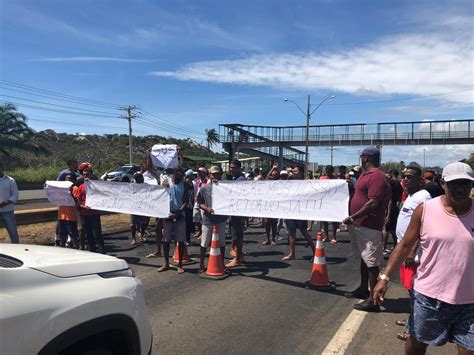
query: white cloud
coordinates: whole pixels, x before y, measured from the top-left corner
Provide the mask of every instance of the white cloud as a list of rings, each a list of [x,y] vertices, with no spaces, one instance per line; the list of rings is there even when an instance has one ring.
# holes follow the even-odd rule
[[[48,57],[28,60],[34,62],[115,62],[136,63],[140,63],[155,62],[155,60],[143,59],[115,58],[117,57],[90,57],[85,56],[81,57]]]
[[[254,55],[244,59],[207,61],[188,64],[175,71],[157,71],[149,73],[150,75],[175,78],[179,80],[191,80],[240,85],[271,86],[281,89],[318,90],[347,93],[355,95],[384,95],[401,94],[423,96],[470,89],[474,87],[474,72],[472,64],[474,60],[474,46],[470,33],[453,38],[443,34],[410,34],[402,36],[388,37],[373,43],[353,49],[331,53],[291,53]],[[454,94],[436,97],[440,100],[463,103],[474,103],[474,91],[466,91]]]

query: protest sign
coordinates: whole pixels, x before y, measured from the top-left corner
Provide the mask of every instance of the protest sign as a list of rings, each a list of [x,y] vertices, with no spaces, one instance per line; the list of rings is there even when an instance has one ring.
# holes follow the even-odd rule
[[[89,180],[85,182],[86,184],[86,205],[94,209],[98,210],[138,215],[154,217],[168,217],[170,204],[169,193],[165,188],[157,185],[128,183]]]
[[[222,181],[212,187],[212,207],[216,214],[234,216],[247,216],[304,220],[341,221],[348,216],[349,191],[345,180],[292,180],[264,181]]]
[[[46,181],[44,188],[45,193],[48,200],[51,204],[59,206],[75,206],[76,204],[72,196],[70,190],[71,185],[72,187],[72,182],[68,181]]]
[[[150,155],[151,159],[154,166],[165,169],[170,168],[175,168],[179,166],[178,152],[177,145],[164,145],[156,144],[151,148]]]

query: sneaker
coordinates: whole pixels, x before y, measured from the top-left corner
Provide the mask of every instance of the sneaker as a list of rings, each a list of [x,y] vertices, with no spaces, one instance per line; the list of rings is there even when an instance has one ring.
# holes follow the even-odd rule
[[[344,295],[347,298],[357,298],[365,300],[369,297],[370,293],[368,290],[362,290],[359,288],[357,288],[357,289],[351,292],[345,292]]]
[[[373,301],[369,299],[367,299],[361,303],[355,304],[353,308],[360,311],[371,312],[380,312],[380,306],[373,303]]]

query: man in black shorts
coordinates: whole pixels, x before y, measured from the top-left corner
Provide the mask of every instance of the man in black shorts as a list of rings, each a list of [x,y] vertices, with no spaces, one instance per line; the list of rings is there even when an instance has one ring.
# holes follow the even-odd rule
[[[245,226],[245,217],[237,216],[230,216],[230,223],[232,239],[232,242],[235,248],[236,255],[233,260],[226,264],[226,268],[231,268],[237,266],[241,264],[243,260],[243,238]],[[232,180],[245,180],[245,177],[241,169],[241,163],[238,159],[233,159],[229,166],[230,171],[232,175]]]

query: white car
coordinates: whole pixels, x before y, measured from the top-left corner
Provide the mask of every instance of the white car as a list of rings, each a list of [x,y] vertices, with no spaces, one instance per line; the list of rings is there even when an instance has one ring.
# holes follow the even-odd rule
[[[71,249],[47,246],[12,244],[0,244],[0,354],[118,354],[151,354],[152,332],[145,303],[144,289],[140,281],[136,279],[125,261],[111,256]]]

